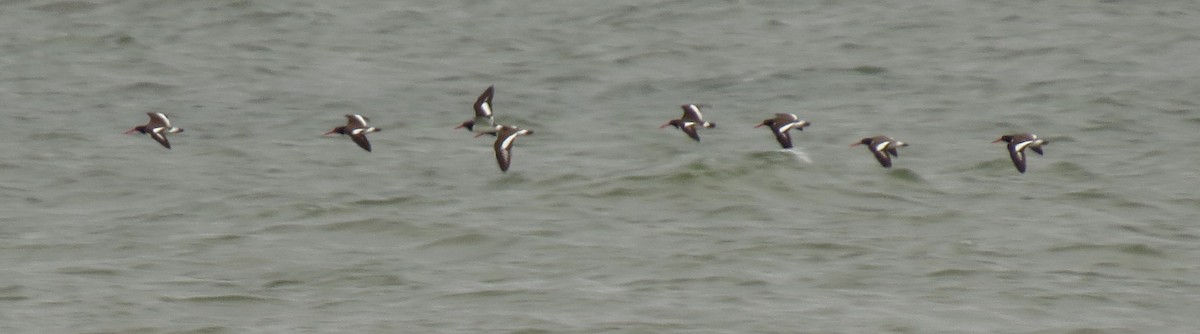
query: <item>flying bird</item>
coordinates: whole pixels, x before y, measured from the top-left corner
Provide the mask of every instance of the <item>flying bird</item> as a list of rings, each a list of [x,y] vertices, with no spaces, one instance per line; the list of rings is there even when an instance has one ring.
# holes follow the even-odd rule
[[[168,117],[162,113],[147,113],[151,121],[144,125],[137,126],[125,132],[125,134],[130,134],[136,132],[143,134],[148,134],[155,140],[167,149],[171,148],[170,144],[166,136],[167,133],[174,133],[183,132],[183,129],[172,126]]]
[[[361,115],[355,114],[348,114],[344,116],[348,119],[347,125],[337,127],[326,133],[324,135],[338,134],[343,135],[347,135],[360,147],[369,152],[371,151],[371,145],[366,136],[367,133],[376,132],[380,131],[379,128],[368,126],[367,123],[369,119]]]
[[[897,147],[909,146],[906,143],[898,141],[886,136],[876,136],[874,137],[864,138],[859,142],[850,145],[851,147],[859,145],[865,145],[871,151],[874,156],[883,167],[888,168],[892,166],[891,157],[898,157]]]
[[[495,123],[493,119],[492,102],[495,90],[494,85],[488,87],[477,99],[473,106],[475,116],[473,119],[463,122],[454,129],[465,128],[469,131],[480,133],[494,134]]]
[[[511,151],[516,138],[519,136],[532,134],[533,130],[521,129],[513,126],[501,125],[496,125],[493,131],[477,134],[475,138],[487,134],[492,134],[497,137],[494,145],[495,155],[499,166],[502,172],[506,172],[509,168],[512,156]]]
[[[811,125],[810,121],[800,120],[795,114],[783,113],[776,113],[774,118],[765,120],[760,124],[755,126],[755,128],[766,126],[772,131],[782,148],[792,148],[793,146],[789,131],[793,129],[803,131],[804,127]]]
[[[1049,142],[1039,138],[1035,135],[1030,133],[1021,133],[1002,136],[992,143],[1003,142],[1007,143],[1007,148],[1014,165],[1020,173],[1025,173],[1026,169],[1026,156],[1024,152],[1026,148],[1030,149],[1040,155],[1044,155],[1041,147]]]
[[[702,119],[702,115],[700,111],[700,106],[695,104],[686,104],[681,106],[683,113],[681,118],[672,120],[661,126],[660,129],[664,128],[668,126],[673,126],[679,129],[699,143],[700,139],[697,130],[697,126],[705,128],[715,128],[715,123],[706,122]]]

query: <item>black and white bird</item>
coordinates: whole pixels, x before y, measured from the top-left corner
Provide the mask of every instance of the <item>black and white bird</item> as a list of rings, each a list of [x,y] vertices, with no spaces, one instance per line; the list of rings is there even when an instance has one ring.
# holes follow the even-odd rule
[[[494,85],[488,87],[477,99],[473,105],[475,117],[458,125],[455,129],[461,128],[465,128],[469,131],[480,133],[485,133],[489,134],[494,133],[495,124],[493,117],[492,100],[495,92]]]
[[[909,146],[905,142],[898,141],[886,136],[876,136],[874,137],[864,138],[859,142],[850,145],[851,147],[859,145],[865,145],[883,167],[888,168],[892,166],[891,157],[898,157],[897,147]]]
[[[347,125],[333,128],[331,131],[325,133],[324,135],[338,134],[343,135],[347,135],[360,147],[369,152],[371,151],[371,145],[366,136],[368,133],[381,131],[378,128],[366,125],[369,119],[361,115],[355,114],[348,114],[344,116],[348,119]]]
[[[786,149],[793,147],[789,131],[793,129],[803,131],[804,127],[811,125],[810,121],[800,120],[795,114],[785,113],[776,113],[774,118],[768,119],[755,126],[756,128],[764,126],[768,126],[781,146]]]
[[[494,145],[495,155],[499,166],[502,172],[506,172],[509,168],[512,156],[511,151],[516,138],[519,136],[532,134],[533,130],[521,129],[514,126],[498,125],[493,128],[493,131],[478,134],[474,137],[478,137],[487,134],[491,134],[497,137]]]
[[[681,118],[672,120],[661,126],[660,129],[669,126],[673,126],[679,129],[699,143],[700,139],[697,131],[697,127],[712,128],[716,127],[715,123],[707,122],[703,120],[699,105],[693,104],[685,104],[680,107],[684,110]]]
[[[1040,155],[1044,155],[1041,147],[1049,142],[1039,138],[1035,135],[1030,133],[1021,133],[1017,134],[1003,135],[992,143],[1004,141],[1007,145],[1007,150],[1009,151],[1011,159],[1014,165],[1020,173],[1025,173],[1026,169],[1026,157],[1024,150],[1028,148]]]
[[[166,136],[167,133],[174,133],[183,132],[183,129],[172,126],[168,117],[164,113],[147,113],[151,121],[144,125],[137,126],[125,132],[125,134],[130,134],[136,132],[143,134],[148,134],[155,140],[167,149],[171,148],[170,144]]]

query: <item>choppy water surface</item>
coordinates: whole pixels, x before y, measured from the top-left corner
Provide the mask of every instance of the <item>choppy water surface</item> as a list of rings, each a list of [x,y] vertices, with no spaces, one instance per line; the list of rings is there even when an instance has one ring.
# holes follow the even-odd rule
[[[16,1],[0,1],[0,127],[0,331],[8,333],[330,333],[1190,333],[1200,326],[1200,242],[1198,185],[1200,5],[1186,1],[943,1],[868,3],[789,1],[350,1]],[[517,140],[510,172],[496,169],[491,140],[450,128],[470,117],[470,102],[492,83],[499,121],[536,131]],[[1016,174],[1001,144],[988,143],[1002,134],[1029,131],[1050,140],[1045,156],[1030,156],[1028,174]],[[350,113],[364,114],[385,131],[370,135],[375,152],[363,152],[347,139],[320,136]],[[795,112],[814,125],[793,135],[797,149],[781,151],[767,130],[751,128],[775,112]],[[704,115],[719,127],[702,131],[700,144],[661,124],[679,115],[682,103],[710,103]],[[188,131],[172,136],[172,151],[145,137],[120,134],[160,110]],[[847,145],[879,133],[908,142],[890,171],[879,167],[864,148]]]

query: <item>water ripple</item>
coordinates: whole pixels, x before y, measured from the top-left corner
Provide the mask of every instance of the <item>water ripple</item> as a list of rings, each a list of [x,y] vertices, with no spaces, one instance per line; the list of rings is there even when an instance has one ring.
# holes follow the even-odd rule
[[[1101,244],[1079,243],[1075,243],[1062,246],[1057,246],[1046,249],[1046,251],[1055,253],[1076,252],[1084,252],[1111,251],[1125,254],[1143,256],[1162,257],[1166,254],[1161,250],[1145,244]]]
[[[227,295],[213,295],[203,296],[181,297],[170,297],[164,296],[159,299],[165,302],[182,303],[211,304],[248,304],[271,303],[281,302],[281,300],[275,298],[271,298],[260,296],[241,294],[231,294]]]
[[[42,5],[31,7],[31,9],[40,11],[51,12],[61,14],[73,14],[89,12],[100,6],[93,3],[85,1],[60,1]]]

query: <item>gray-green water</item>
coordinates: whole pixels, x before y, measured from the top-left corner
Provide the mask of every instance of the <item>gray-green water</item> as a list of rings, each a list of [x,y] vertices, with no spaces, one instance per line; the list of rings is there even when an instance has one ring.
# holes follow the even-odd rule
[[[1199,183],[1200,4],[1188,1],[192,1],[0,0],[0,333],[1191,333],[1200,327]],[[510,173],[498,172],[488,139],[450,128],[471,117],[470,102],[492,83],[498,120],[537,131],[517,141]],[[1045,156],[1031,156],[1027,175],[1016,174],[1001,144],[988,143],[1003,133],[1030,131],[1050,140]],[[719,125],[695,144],[677,130],[656,128],[679,113],[681,103],[711,103],[704,116]],[[796,151],[781,151],[767,130],[751,128],[775,112],[795,112],[815,125],[795,134]],[[370,135],[375,151],[367,154],[345,138],[321,137],[348,113],[363,113],[384,131]],[[167,112],[187,132],[172,136],[173,151],[144,136],[121,135],[153,111]],[[891,171],[880,168],[865,149],[847,145],[877,133],[908,142]]]

